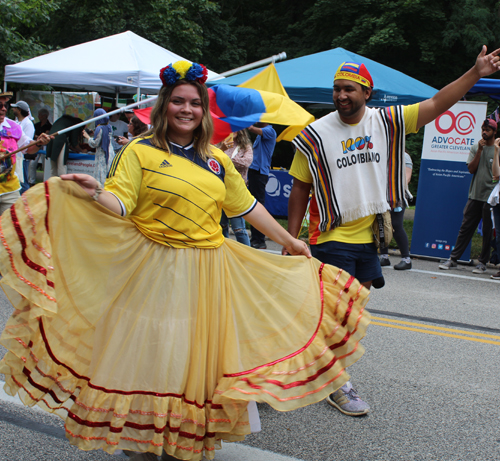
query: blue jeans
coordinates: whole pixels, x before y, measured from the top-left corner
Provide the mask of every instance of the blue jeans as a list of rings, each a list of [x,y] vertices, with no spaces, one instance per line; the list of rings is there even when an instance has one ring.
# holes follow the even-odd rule
[[[222,228],[223,234],[226,239],[229,235],[229,223],[233,229],[236,239],[238,242],[248,246],[250,246],[250,240],[247,233],[245,221],[243,217],[228,218],[224,212],[222,212],[221,221],[220,223]]]
[[[382,277],[382,271],[377,253],[377,249],[374,243],[366,244],[354,244],[332,241],[310,246],[312,255],[321,262],[335,266],[346,271],[351,275],[355,277],[362,283],[372,281]]]

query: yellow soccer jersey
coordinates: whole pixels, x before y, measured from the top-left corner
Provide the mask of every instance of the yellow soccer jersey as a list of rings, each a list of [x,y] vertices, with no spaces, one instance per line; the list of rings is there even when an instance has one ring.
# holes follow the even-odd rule
[[[373,235],[371,227],[376,215],[367,216],[348,223],[343,223],[338,227],[332,230],[324,232],[319,232],[319,216],[316,204],[314,199],[314,207],[311,201],[309,235],[311,244],[320,244],[329,241],[336,241],[345,243],[364,244],[373,242]],[[297,150],[294,157],[290,171],[290,175],[305,183],[312,184],[313,180],[306,157],[303,153]],[[417,126],[419,103],[411,105],[405,106],[403,110],[405,123],[405,128],[406,134],[418,132]]]
[[[255,207],[256,201],[248,191],[241,176],[236,170],[228,156],[218,149],[212,148],[213,157],[206,162],[202,160],[196,155],[193,144],[184,147],[171,143],[172,154],[152,145],[151,137],[134,140],[119,152],[114,159],[104,188],[117,196],[124,206],[127,215],[144,235],[157,242],[176,248],[217,248],[225,241],[219,224],[222,208],[229,217],[243,216]]]

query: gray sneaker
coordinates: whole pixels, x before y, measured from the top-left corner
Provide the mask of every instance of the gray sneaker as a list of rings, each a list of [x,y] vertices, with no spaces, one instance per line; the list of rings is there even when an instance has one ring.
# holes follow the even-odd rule
[[[350,416],[359,416],[367,414],[370,408],[368,404],[362,400],[360,398],[354,388],[352,388],[347,392],[343,391],[341,388],[328,396],[326,399],[328,403],[343,413]]]
[[[477,274],[481,274],[485,273],[487,269],[485,265],[481,263],[480,263],[475,267],[477,268],[473,269],[472,273]]]
[[[454,261],[450,259],[449,259],[443,263],[439,265],[439,269],[446,270],[450,270],[448,269],[456,267],[458,266],[457,262]]]

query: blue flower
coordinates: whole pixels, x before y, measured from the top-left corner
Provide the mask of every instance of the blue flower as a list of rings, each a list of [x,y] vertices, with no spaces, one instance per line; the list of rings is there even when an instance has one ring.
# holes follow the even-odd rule
[[[203,70],[202,66],[197,63],[193,63],[191,67],[187,73],[186,74],[186,80],[191,81],[193,81],[204,76]]]
[[[174,68],[170,65],[163,69],[162,77],[162,81],[164,85],[172,85],[176,83],[180,76]]]

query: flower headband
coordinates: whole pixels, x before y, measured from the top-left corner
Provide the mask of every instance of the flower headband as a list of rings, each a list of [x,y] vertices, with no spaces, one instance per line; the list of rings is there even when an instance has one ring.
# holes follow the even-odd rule
[[[183,79],[190,81],[196,81],[201,84],[204,84],[207,79],[208,71],[204,65],[196,63],[191,63],[187,61],[178,61],[168,65],[160,70],[160,78],[164,86],[170,86],[175,84],[178,80]]]

